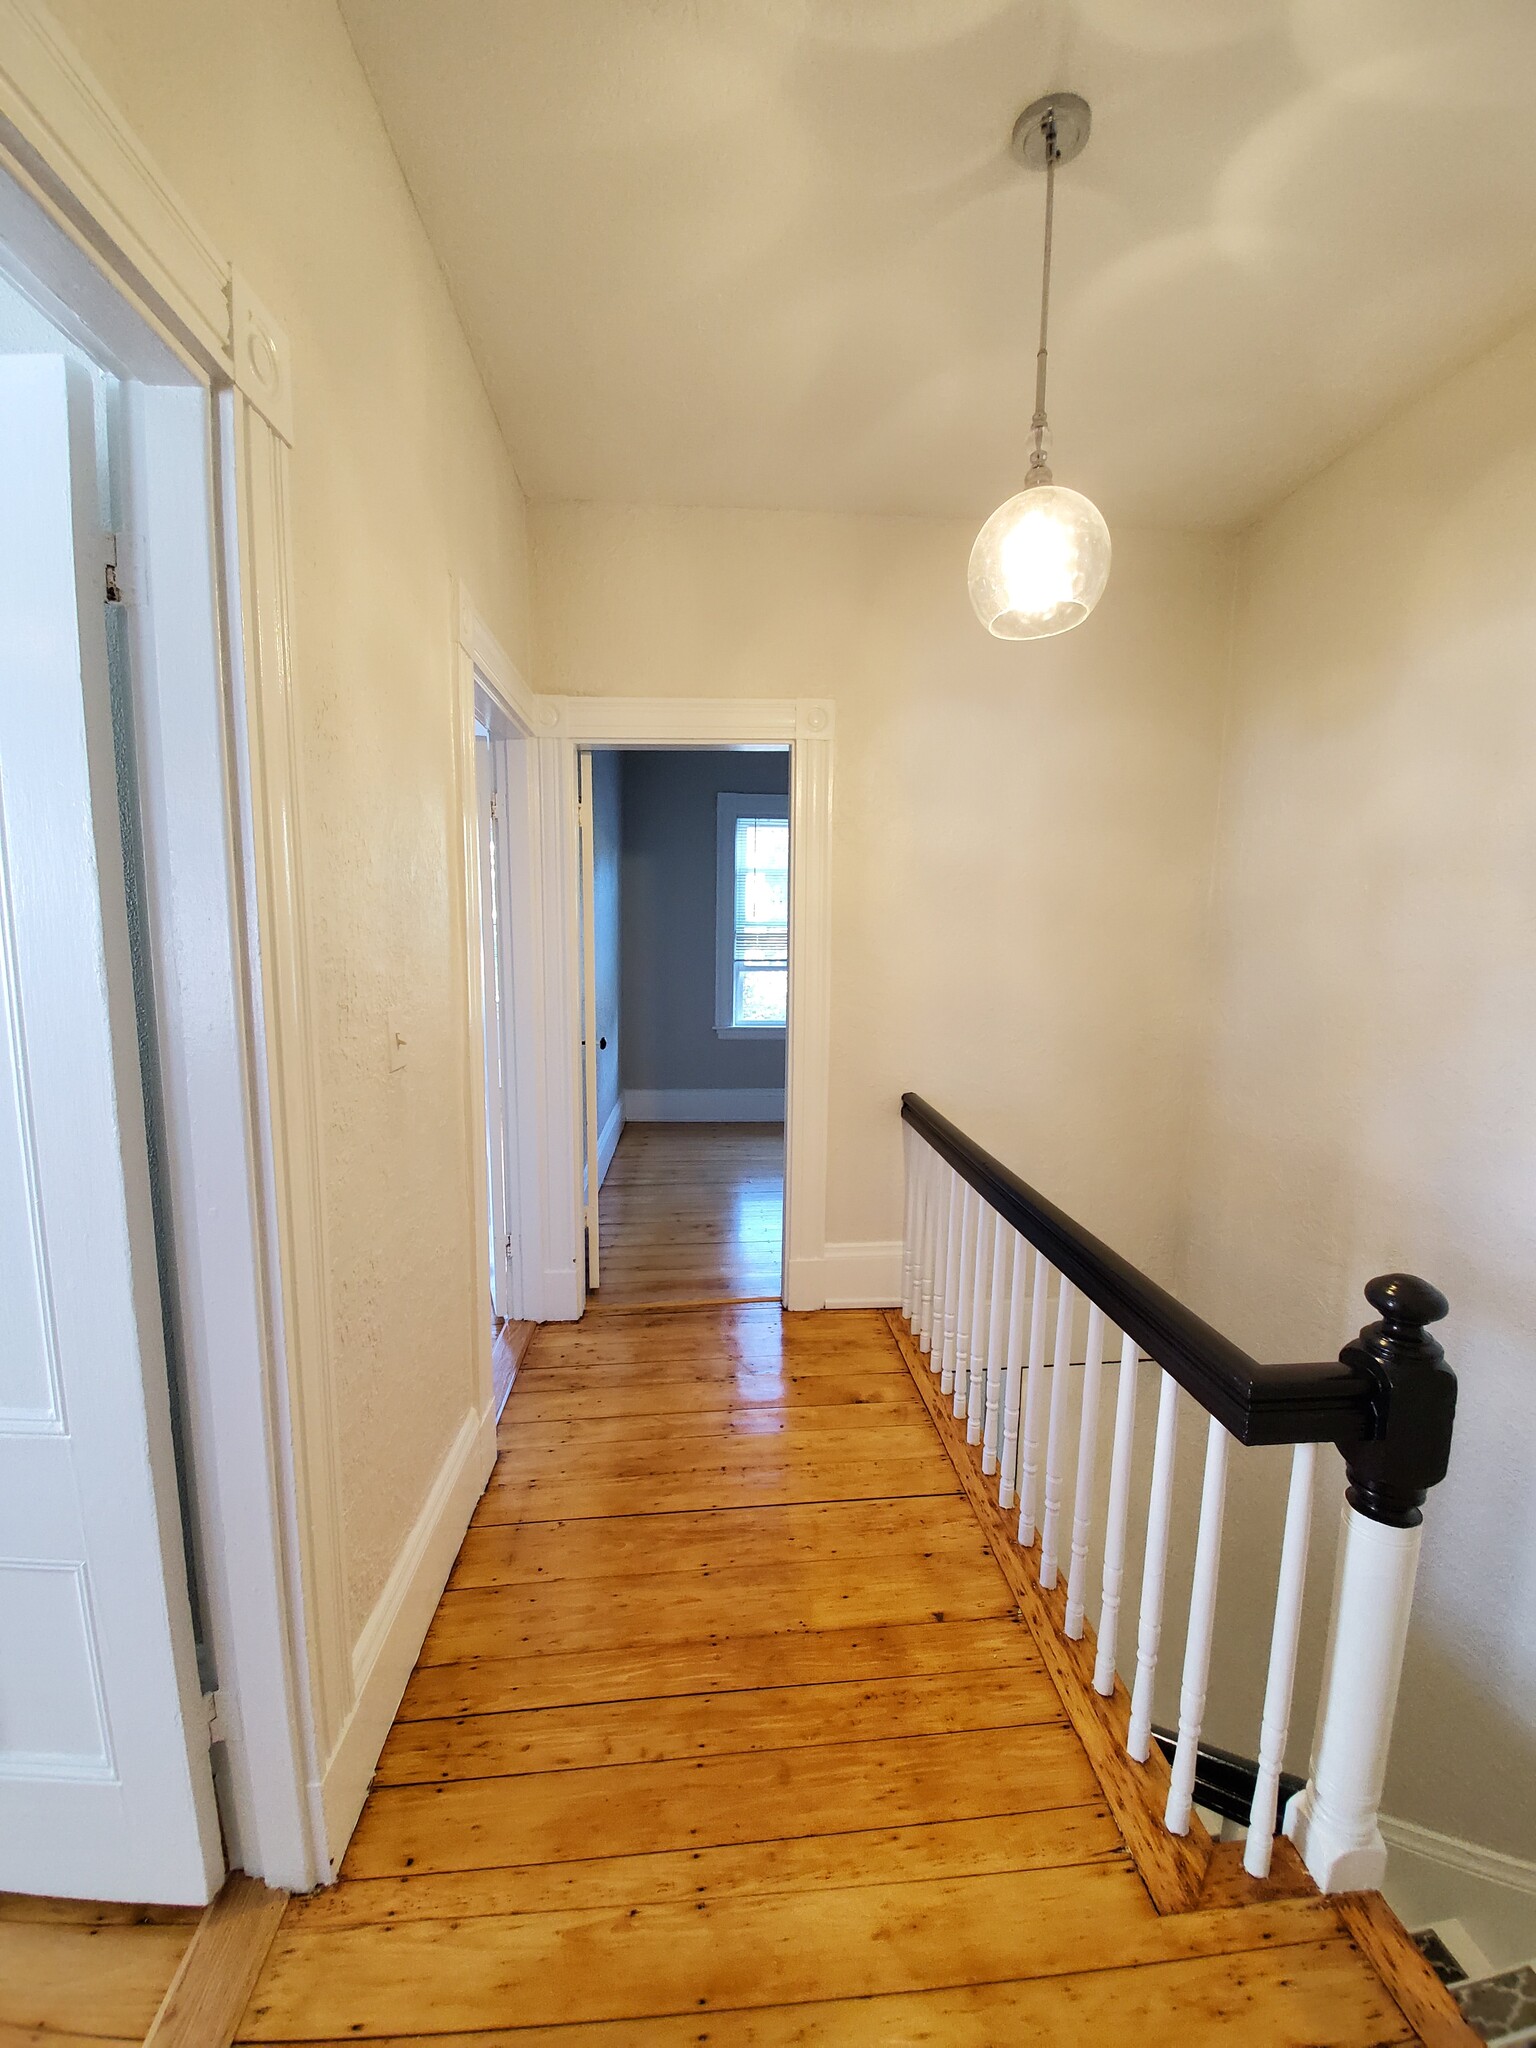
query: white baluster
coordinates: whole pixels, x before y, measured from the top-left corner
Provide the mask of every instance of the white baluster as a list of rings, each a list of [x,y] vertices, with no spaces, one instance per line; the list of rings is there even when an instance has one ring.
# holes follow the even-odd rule
[[[1084,1628],[1088,1555],[1097,1455],[1097,1418],[1103,1363],[1104,1313],[1097,1305],[1090,1302],[1079,1429],[1078,1456],[1064,1632],[1073,1641],[1081,1638]]]
[[[1006,1328],[1009,1310],[1008,1287],[1008,1258],[1011,1240],[1016,1240],[1016,1234],[999,1217],[995,1229],[990,1290],[990,1316],[985,1378],[985,1409],[981,1430],[983,1474],[989,1476],[997,1472],[1003,1375],[1006,1357]]]
[[[1243,1862],[1250,1875],[1261,1878],[1268,1876],[1278,1804],[1278,1790],[1288,1733],[1307,1567],[1316,1448],[1312,1443],[1295,1446],[1281,1551],[1269,1666],[1262,1714],[1257,1775]]]
[[[985,1398],[985,1382],[990,1369],[991,1287],[995,1243],[1002,1233],[1001,1221],[984,1201],[977,1232],[975,1279],[975,1308],[972,1331],[972,1354],[965,1409],[968,1443],[975,1444],[981,1441]]]
[[[918,1146],[919,1176],[918,1261],[916,1299],[919,1351],[924,1354],[931,1353],[933,1338],[933,1304],[935,1287],[934,1224],[935,1193],[939,1163],[931,1148],[921,1141]]]
[[[1224,1509],[1228,1435],[1214,1416],[1209,1424],[1180,1699],[1178,1736],[1164,1821],[1170,1833],[1181,1836],[1188,1833],[1209,1672],[1218,1581]]]
[[[960,1253],[965,1188],[957,1173],[950,1168],[945,1206],[944,1243],[943,1329],[942,1349],[938,1359],[942,1391],[949,1392],[953,1386],[957,1347]]]
[[[1150,1754],[1154,1688],[1159,1655],[1172,1501],[1172,1492],[1177,1426],[1177,1386],[1169,1374],[1162,1372],[1149,1500],[1138,1631],[1137,1664],[1127,1742],[1129,1756],[1144,1763]]]
[[[952,1380],[947,1373],[943,1390],[953,1394],[955,1415],[963,1413],[970,1364],[972,1319],[974,1312],[974,1271],[976,1234],[981,1206],[979,1195],[968,1183],[962,1183],[960,1231],[956,1277],[956,1339]]]
[[[1117,1645],[1128,1521],[1138,1369],[1138,1349],[1133,1339],[1123,1334],[1117,1394],[1094,1680],[1095,1689],[1106,1698],[1113,1694],[1117,1662]]]
[[[1017,1484],[1018,1439],[1025,1365],[1025,1315],[1029,1281],[1030,1247],[1021,1235],[1013,1231],[1013,1259],[1000,1459],[999,1505],[1004,1508],[1012,1506]]]
[[[1076,1289],[1063,1275],[1060,1280],[1053,1356],[1045,1464],[1044,1505],[1041,1539],[1040,1585],[1048,1590],[1055,1586],[1058,1574],[1058,1542],[1062,1488],[1062,1461],[1066,1411],[1070,1395],[1071,1342]]]
[[[915,1136],[910,1125],[902,1122],[902,1137],[904,1177],[904,1220],[902,1250],[902,1278],[901,1311],[909,1325],[914,1321],[915,1290],[917,1181],[915,1159]]]
[[[1044,1394],[1044,1353],[1050,1286],[1055,1270],[1042,1254],[1036,1253],[1024,1417],[1021,1437],[1019,1495],[1020,1502],[1019,1541],[1027,1549],[1035,1540],[1041,1417]]]

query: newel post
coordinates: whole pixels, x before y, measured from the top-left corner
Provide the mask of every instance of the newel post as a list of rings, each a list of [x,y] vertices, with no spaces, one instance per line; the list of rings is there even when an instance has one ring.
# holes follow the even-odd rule
[[[1373,1422],[1368,1433],[1340,1443],[1348,1479],[1321,1699],[1309,1779],[1287,1809],[1285,1828],[1321,1890],[1377,1889],[1387,1866],[1379,1812],[1418,1562],[1425,1497],[1447,1470],[1456,1398],[1456,1378],[1425,1326],[1447,1315],[1448,1303],[1436,1288],[1413,1275],[1393,1274],[1371,1280],[1364,1294],[1382,1318],[1366,1326],[1340,1356],[1373,1384]]]

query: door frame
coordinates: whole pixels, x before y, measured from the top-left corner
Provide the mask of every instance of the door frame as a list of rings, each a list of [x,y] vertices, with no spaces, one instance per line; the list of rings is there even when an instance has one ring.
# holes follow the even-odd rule
[[[181,979],[161,1034],[186,1086],[170,1118],[172,1177],[220,1227],[181,1244],[193,1489],[190,1506],[218,1675],[210,1723],[229,1861],[272,1884],[303,1890],[330,1878],[339,1813],[328,1781],[355,1705],[346,1636],[315,1056],[304,892],[298,734],[292,670],[288,466],[293,433],[290,356],[284,331],[170,188],[46,8],[31,0],[0,0],[0,240],[57,322],[107,365],[146,386],[145,411],[176,378],[142,369],[147,335],[203,394],[201,512],[189,519],[168,476],[141,542],[184,562],[199,547],[213,577],[188,596],[163,572],[143,622],[152,667],[142,804],[147,840],[196,852],[195,887],[159,903],[152,945]],[[203,1022],[196,1063],[177,1057],[195,1010]]]
[[[543,839],[552,1047],[564,1047],[564,1060],[550,1059],[551,1125],[563,1140],[551,1149],[546,1187],[552,1218],[569,1225],[569,1268],[576,1282],[573,1316],[585,1307],[580,1223],[583,1156],[580,1080],[580,985],[577,925],[577,755],[582,749],[788,749],[790,759],[791,916],[786,1072],[784,1217],[782,1302],[790,1310],[812,1310],[826,1305],[826,1207],[830,1050],[831,873],[835,707],[830,700],[552,696],[538,699],[551,757]]]
[[[505,1068],[511,1102],[515,1319],[531,1321],[568,1320],[573,1314],[568,1219],[551,1194],[551,1163],[562,1141],[565,1103],[558,1083],[563,1062],[548,1056],[558,1041],[551,1037],[550,896],[543,849],[555,762],[549,740],[550,700],[535,695],[476,607],[463,583],[457,590],[455,749],[463,835],[461,941],[470,1036],[465,1093],[466,1134],[477,1169],[472,1175],[470,1225],[475,1252],[474,1301],[482,1305],[489,1299],[489,1192],[485,1140],[487,1111],[483,1053],[486,997],[481,950],[480,816],[475,757],[475,722],[478,709],[500,750],[500,783],[509,800],[500,835],[506,916],[502,933],[502,980],[510,992],[510,1037]],[[491,1339],[483,1313],[483,1387],[489,1400]]]

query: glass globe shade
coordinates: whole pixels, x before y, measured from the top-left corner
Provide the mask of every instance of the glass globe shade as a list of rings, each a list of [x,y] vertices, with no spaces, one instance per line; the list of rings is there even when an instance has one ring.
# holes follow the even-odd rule
[[[1054,635],[1081,623],[1093,609],[1107,584],[1111,555],[1110,532],[1092,501],[1069,488],[1046,483],[1022,491],[999,507],[982,527],[971,552],[968,575],[972,603],[983,624],[998,638],[1023,639]]]

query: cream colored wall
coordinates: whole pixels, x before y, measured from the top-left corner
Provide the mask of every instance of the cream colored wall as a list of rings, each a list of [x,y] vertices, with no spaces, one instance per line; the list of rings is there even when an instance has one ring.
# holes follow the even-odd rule
[[[1431,1277],[1453,1303],[1442,1335],[1462,1385],[1452,1472],[1429,1502],[1422,1574],[1386,1803],[1393,1814],[1527,1858],[1536,1853],[1536,1027],[1536,324],[1428,395],[1293,497],[1248,536],[1241,558],[1229,751],[1224,781],[1208,1047],[1190,1156],[1187,1284],[1195,1305],[1262,1357],[1326,1356],[1368,1315],[1359,1288],[1372,1273],[1406,1267]]]
[[[1034,646],[993,642],[974,620],[964,580],[973,527],[952,521],[565,505],[532,509],[539,688],[552,692],[724,696],[825,696],[836,700],[829,1242],[877,1243],[901,1236],[899,1094],[915,1087],[1134,1257],[1167,1269],[1211,834],[1230,594],[1231,546],[1213,538],[1119,531],[1109,593],[1084,629]]]
[[[296,682],[304,733],[303,788],[323,1070],[326,1217],[339,1396],[348,1606],[354,1633],[370,1612],[469,1402],[478,1299],[462,1111],[467,1027],[454,943],[455,862],[450,715],[455,576],[463,574],[502,643],[526,662],[528,607],[523,497],[441,278],[336,9],[326,0],[134,0],[59,0],[55,11],[161,168],[289,332],[294,368],[293,512]],[[411,1041],[406,1070],[388,1072],[386,1015],[401,1012]]]

